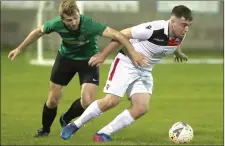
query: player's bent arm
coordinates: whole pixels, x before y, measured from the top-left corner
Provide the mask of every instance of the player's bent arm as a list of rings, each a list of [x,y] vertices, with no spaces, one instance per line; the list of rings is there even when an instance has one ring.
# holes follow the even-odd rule
[[[129,41],[129,36],[126,35],[126,32],[125,35],[122,31],[120,32],[119,32],[109,27],[107,27],[104,31],[102,35],[103,36],[109,38],[113,39],[112,40],[102,51],[101,53],[105,56],[109,56],[107,55],[114,49],[119,47],[121,43],[125,48],[126,48],[129,54],[133,54],[131,53],[135,50],[134,49],[132,45]]]
[[[120,32],[128,39],[136,39],[145,40],[149,38],[150,38],[153,33],[153,29],[152,28],[151,23],[145,23],[129,28],[125,29],[121,31]],[[111,52],[114,49],[120,47],[121,43],[116,40],[112,40],[103,50],[104,53],[108,55],[107,53]]]
[[[128,40],[134,38],[132,37],[131,28],[126,28],[128,29],[121,30],[120,33],[122,33]],[[122,44],[115,40],[112,40],[108,45],[107,47],[111,48],[112,50],[120,47],[121,45]]]
[[[30,33],[25,39],[17,48],[21,51],[28,46],[34,42],[42,36],[44,35],[44,30],[43,32],[44,25],[43,25],[39,27],[38,27],[31,32]]]
[[[132,39],[133,38],[132,33],[132,28],[127,28],[120,31],[123,35],[125,35],[128,39]]]

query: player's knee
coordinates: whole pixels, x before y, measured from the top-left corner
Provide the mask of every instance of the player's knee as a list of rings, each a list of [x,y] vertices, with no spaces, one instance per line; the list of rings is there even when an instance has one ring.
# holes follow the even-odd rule
[[[49,98],[47,101],[47,106],[50,108],[54,108],[58,105],[59,101],[53,98]]]
[[[134,119],[138,119],[140,117],[146,114],[149,110],[148,106],[142,105],[135,105],[137,106],[132,106],[131,110],[132,114],[132,116]]]
[[[149,108],[145,106],[140,106],[142,107],[138,107],[137,111],[139,112],[139,115],[143,115],[147,113],[149,110]]]
[[[93,101],[95,101],[96,94],[97,90],[97,85],[88,83],[84,83],[82,86],[81,93],[81,103],[83,107],[83,108],[87,108]]]
[[[56,107],[58,105],[61,95],[60,93],[55,93],[54,91],[50,91],[48,101],[50,106],[52,107]]]
[[[49,107],[56,107],[58,104],[61,97],[63,86],[55,84],[51,82],[50,84],[49,95],[48,99],[47,104]]]
[[[60,91],[64,88],[62,87],[64,86],[56,84],[52,82],[50,82],[50,91]]]
[[[104,102],[108,103],[108,105],[107,103],[108,107],[114,107],[115,106],[119,103],[121,98],[117,96],[108,94],[105,98],[106,101]]]
[[[95,97],[91,94],[84,94],[81,98],[81,103],[83,107],[83,108],[87,108],[95,99]]]

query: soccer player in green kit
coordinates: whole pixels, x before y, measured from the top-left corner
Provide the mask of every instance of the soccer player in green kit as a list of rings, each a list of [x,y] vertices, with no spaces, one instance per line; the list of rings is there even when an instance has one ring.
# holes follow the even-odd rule
[[[60,17],[54,18],[51,20],[46,22],[41,26],[34,29],[20,45],[9,53],[8,58],[12,60],[24,49],[45,34],[48,34],[52,32],[56,32],[62,37],[62,42],[60,47],[52,69],[50,80],[50,85],[48,97],[47,101],[44,103],[42,117],[42,128],[38,129],[37,134],[36,132],[35,137],[39,137],[48,136],[50,132],[50,128],[56,116],[57,112],[57,106],[61,97],[63,89],[70,81],[77,72],[80,80],[81,90],[81,98],[77,99],[71,106],[66,113],[63,114],[60,118],[60,122],[61,126],[65,126],[73,119],[81,115],[88,105],[92,103],[95,99],[96,94],[99,83],[99,67],[92,67],[88,65],[88,62],[91,57],[99,52],[97,44],[97,35],[109,38],[117,41],[121,43],[127,50],[135,65],[143,66],[147,65],[146,61],[144,56],[134,50],[128,39],[119,32],[103,24],[97,22],[79,13],[79,9],[73,0],[66,0],[61,2],[59,9]],[[101,53],[103,60],[109,55]]]

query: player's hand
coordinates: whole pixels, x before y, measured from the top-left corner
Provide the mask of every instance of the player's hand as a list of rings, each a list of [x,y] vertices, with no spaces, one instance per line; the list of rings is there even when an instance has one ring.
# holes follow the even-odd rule
[[[132,51],[134,52],[130,53],[132,60],[136,67],[137,66],[144,67],[149,66],[149,64],[147,60],[146,56],[145,56],[142,54],[136,51]]]
[[[100,65],[104,63],[106,57],[100,53],[96,54],[90,58],[89,62],[87,63],[91,66],[95,66],[99,67]]]
[[[8,56],[8,57],[11,61],[14,60],[15,57],[20,53],[20,49],[17,48],[11,51],[10,52]]]
[[[188,61],[188,58],[184,53],[180,52],[175,54],[174,55],[174,60],[175,62],[179,62]]]

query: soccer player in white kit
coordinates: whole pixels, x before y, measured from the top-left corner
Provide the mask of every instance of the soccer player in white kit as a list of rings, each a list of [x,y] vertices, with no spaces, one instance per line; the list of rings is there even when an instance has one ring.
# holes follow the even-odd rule
[[[166,21],[165,20],[161,20],[144,23],[121,31],[130,41],[136,50],[146,56],[150,65],[147,67],[139,67],[134,65],[127,53],[122,50],[118,54],[111,65],[104,91],[106,94],[104,98],[94,101],[78,119],[64,127],[61,132],[61,137],[66,140],[70,138],[80,127],[92,119],[100,115],[104,112],[116,106],[124,95],[126,93],[131,102],[131,107],[125,110],[107,125],[97,132],[94,136],[94,141],[111,141],[111,134],[129,125],[148,112],[149,102],[152,93],[153,83],[152,70],[155,64],[159,63],[161,59],[169,55],[175,54],[175,59],[178,61],[187,60],[187,56],[181,52],[180,45],[184,38],[192,21],[192,11],[184,5],[180,5],[173,8],[170,19]],[[98,66],[103,63],[105,58],[103,57],[114,49],[120,47],[119,43],[115,41],[111,41],[101,53],[93,56],[89,63],[93,66],[94,65]]]

